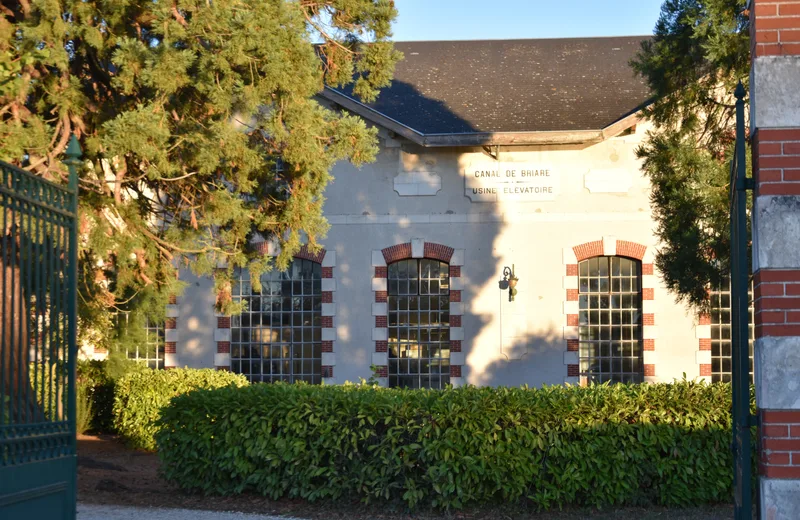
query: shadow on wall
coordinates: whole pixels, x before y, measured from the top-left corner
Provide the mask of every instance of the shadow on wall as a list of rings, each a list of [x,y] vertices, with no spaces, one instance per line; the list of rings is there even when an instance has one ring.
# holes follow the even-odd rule
[[[563,353],[565,349],[562,332],[551,323],[547,328],[535,333],[529,333],[508,339],[500,344],[500,356],[483,363],[476,359],[482,349],[482,345],[473,345],[471,356],[467,355],[467,364],[464,375],[465,382],[475,385],[512,386],[526,384],[532,387],[539,387],[543,385],[563,384],[566,373],[566,367],[563,363]],[[550,359],[549,363],[542,362]]]
[[[510,233],[509,225],[497,217],[510,210],[507,202],[473,203],[464,194],[464,181],[459,172],[463,153],[480,153],[480,148],[460,149],[424,148],[403,140],[400,147],[383,148],[377,162],[360,172],[345,167],[335,182],[341,184],[328,191],[327,213],[347,218],[347,225],[340,220],[326,245],[337,252],[337,297],[343,302],[364,302],[365,292],[374,297],[369,288],[363,289],[361,262],[371,258],[372,251],[410,242],[414,237],[465,251],[464,265],[461,270],[461,290],[464,363],[461,374],[463,382],[477,385],[562,384],[567,373],[563,360],[564,345],[560,324],[548,320],[536,324],[530,318],[543,303],[534,301],[532,293],[526,293],[521,300],[528,299],[527,309],[522,303],[505,305],[509,292],[498,287],[504,266],[517,262],[517,267],[527,269],[519,261],[527,245],[520,245],[519,228]],[[373,324],[358,323],[363,317],[362,303],[356,308],[338,307],[336,319],[341,357],[337,371],[346,379],[369,377],[368,373],[355,375],[345,364],[365,366],[375,349],[375,342],[368,336]],[[477,129],[451,111],[439,100],[426,98],[410,85],[395,82],[392,93],[404,92],[413,100],[412,104],[397,109],[436,113],[453,131],[472,132]],[[431,196],[400,196],[393,188],[393,178],[402,171],[429,171],[441,176],[442,190]],[[530,325],[510,334],[503,321],[504,314],[515,314],[517,324],[530,321]],[[398,102],[394,97],[382,99],[383,107]],[[386,223],[368,224],[387,216]],[[449,215],[453,215],[453,223],[448,222]]]

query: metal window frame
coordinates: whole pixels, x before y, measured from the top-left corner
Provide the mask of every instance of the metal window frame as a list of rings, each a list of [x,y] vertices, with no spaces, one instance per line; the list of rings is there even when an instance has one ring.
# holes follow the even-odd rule
[[[232,297],[235,302],[246,298],[249,304],[258,302],[258,309],[249,306],[239,315],[231,317],[231,341],[230,364],[231,371],[245,375],[252,382],[294,382],[302,380],[312,384],[320,384],[322,380],[322,265],[309,259],[295,258],[287,271],[272,271],[262,274],[262,289],[260,293],[253,293],[248,270],[239,269],[237,282],[232,289]],[[310,279],[303,276],[305,266],[309,267],[311,274]],[[284,284],[289,284],[289,295],[284,294]]]
[[[439,389],[444,388],[450,381],[450,343],[449,339],[450,321],[449,305],[450,301],[450,285],[449,262],[427,258],[412,258],[395,261],[387,265],[387,289],[388,375],[390,387],[428,388]],[[405,277],[393,276],[394,272],[404,261],[408,265],[413,261],[416,265],[416,275],[412,278],[408,271]],[[423,267],[425,262],[436,263],[439,272],[437,276],[424,276]],[[419,298],[416,310],[410,309],[413,297]],[[437,293],[431,293],[430,284],[435,281],[438,285]],[[438,309],[432,309],[433,298],[438,298]],[[407,283],[405,293],[399,289],[403,282]],[[434,330],[438,337],[435,342],[430,339]],[[427,292],[422,291],[425,283],[429,284]],[[407,314],[406,322],[402,323],[403,313]],[[403,299],[408,299],[404,309],[402,303]],[[411,284],[415,284],[416,289],[412,292]],[[416,316],[416,324],[412,323],[412,318]],[[438,321],[433,325],[434,315]],[[412,384],[403,384],[404,379]],[[408,355],[416,351],[416,356]],[[422,304],[425,297],[427,305]],[[415,344],[417,348],[408,348]],[[396,301],[397,308],[392,308]],[[423,355],[426,349],[427,355]]]
[[[579,333],[579,375],[588,381],[600,383],[608,381],[612,382],[639,383],[644,381],[643,344],[643,313],[642,262],[637,259],[619,255],[603,255],[584,259],[578,263]],[[606,275],[583,274],[583,266],[602,258],[608,263]],[[629,261],[636,272],[629,275],[613,275],[612,264],[614,258]],[[621,298],[630,297],[635,301],[634,306],[613,308],[610,302],[614,296]],[[622,323],[624,314],[620,314],[620,324],[613,324],[612,313],[616,310],[622,313],[633,313],[636,319],[631,319],[629,323]],[[636,281],[636,290],[622,291],[623,280]],[[587,348],[592,348],[599,344],[600,352],[599,356],[585,354]],[[601,307],[599,303],[604,296],[610,300],[606,308]],[[587,337],[593,329],[597,331],[599,339],[591,339]],[[598,280],[598,290],[591,291],[591,283],[594,279]],[[621,354],[615,356],[613,344],[618,342]],[[606,280],[607,290],[599,291],[602,279]],[[620,327],[619,338],[614,339],[614,326]],[[598,298],[598,308],[591,307],[592,298]],[[619,280],[620,290],[614,290],[614,278]],[[593,323],[591,317],[596,312],[600,323]],[[587,291],[582,289],[583,279],[587,279]],[[592,362],[599,364],[600,370],[593,370]],[[624,339],[626,329],[630,332],[630,338]],[[631,368],[625,370],[626,361],[630,361]],[[631,348],[630,355],[625,355],[627,346]],[[582,321],[584,313],[588,314],[586,323]],[[606,323],[601,323],[605,314],[608,314]],[[587,307],[583,307],[583,301],[589,302]],[[607,331],[607,338],[600,337]],[[607,351],[602,350],[605,345]],[[614,368],[619,364],[619,369]]]

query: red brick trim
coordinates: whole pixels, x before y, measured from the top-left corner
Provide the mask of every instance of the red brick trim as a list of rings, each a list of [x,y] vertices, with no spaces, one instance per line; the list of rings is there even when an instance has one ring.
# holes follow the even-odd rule
[[[321,351],[325,353],[332,353],[333,351],[333,341],[322,341],[321,344]]]
[[[579,351],[579,340],[577,339],[568,339],[567,342],[567,351],[575,351],[575,352]]]
[[[800,478],[800,410],[758,410],[761,418],[760,437],[760,455],[759,472],[762,476],[779,479],[790,478]]]
[[[643,314],[643,325],[646,326],[651,326],[655,325],[655,315],[652,313],[645,313],[647,314]]]
[[[451,290],[450,293],[450,302],[458,303],[461,302],[462,291],[460,290]]]
[[[424,258],[436,259],[445,262],[449,263],[454,252],[454,248],[440,244],[425,242],[423,245],[423,254]],[[412,247],[411,243],[402,243],[382,249],[382,253],[387,264],[395,262],[399,260],[408,259],[412,258]]]
[[[217,317],[217,328],[220,329],[230,329],[231,327],[231,318],[228,316],[219,316],[221,317]]]
[[[699,372],[701,377],[711,377],[712,373],[711,369],[712,365],[708,364],[700,364],[699,367]]]
[[[800,269],[761,269],[754,274],[754,281],[755,337],[778,336],[800,336]]]
[[[306,246],[308,245],[303,245],[297,253],[295,253],[294,257],[297,258],[309,260],[321,264],[325,256],[326,252],[325,248],[320,248],[315,254]]]
[[[387,264],[387,265],[400,260],[412,258],[412,248],[411,243],[402,243],[382,249],[382,253]]]
[[[462,316],[460,315],[451,315],[450,318],[449,326],[452,327],[462,327]]]
[[[643,342],[643,350],[646,351],[655,351],[655,339],[644,339]]]
[[[324,365],[322,366],[321,367],[321,377],[324,378],[330,378],[334,377],[334,366]]]
[[[702,338],[700,339],[699,340],[699,350],[704,351],[710,351],[711,349],[711,338]]]
[[[387,320],[387,316],[375,316],[375,327],[378,328],[386,328],[388,327]]]
[[[375,302],[378,303],[386,303],[388,300],[388,291],[375,291]]]
[[[579,376],[579,365],[575,364],[571,364],[567,365],[567,373],[568,377],[575,377]]]
[[[654,275],[654,264],[650,263],[642,263],[642,275]]]
[[[381,353],[389,352],[388,351],[388,341],[387,341],[380,340],[375,342],[375,351]]]
[[[165,353],[170,354],[175,354],[176,352],[176,342],[165,342]]]
[[[575,326],[575,327],[579,325],[579,318],[578,314],[568,314],[567,317],[567,326]]]
[[[388,267],[386,266],[376,266],[374,269],[374,278],[387,278],[388,276]]]
[[[566,289],[566,300],[569,301],[579,301],[579,290],[577,289]]]
[[[566,276],[578,276],[579,274],[578,268],[578,264],[567,264],[566,267]]]
[[[449,276],[452,278],[457,277],[461,277],[461,266],[452,266],[452,264],[449,268]]]
[[[435,259],[449,263],[454,252],[453,248],[444,245],[425,242],[424,244],[423,253],[425,258]]]
[[[333,278],[333,268],[331,267],[322,267],[321,270],[321,278],[329,279]]]
[[[303,244],[300,248],[294,255],[294,258],[305,259],[321,264],[326,254],[326,249],[321,248],[315,253],[310,250],[307,244]],[[269,255],[270,242],[265,241],[253,244],[254,250],[263,255]]]
[[[450,377],[462,377],[462,366],[460,365],[450,365]]]
[[[642,291],[642,299],[647,301],[651,301],[655,299],[654,294],[654,289],[652,288],[643,288]]]
[[[321,302],[324,303],[333,303],[333,292],[331,291],[323,291],[321,295]]]
[[[700,325],[710,325],[711,321],[710,320],[710,315],[708,314],[700,314],[698,317],[698,321]]]
[[[175,305],[178,303],[178,299],[176,295],[170,295],[168,299],[168,304]]]
[[[450,343],[450,348],[451,352],[461,352],[462,347],[462,343],[461,340],[451,340]]]
[[[642,260],[646,252],[647,247],[641,244],[629,241],[617,240],[616,243],[616,255]]]
[[[164,324],[165,329],[176,329],[177,327],[177,319],[175,318],[166,318],[165,321],[165,326]]]
[[[331,316],[321,316],[321,328],[333,328],[333,317]]]
[[[599,240],[597,241],[589,242],[573,247],[573,251],[576,257],[578,262],[596,256],[603,256],[604,251],[603,240]]]
[[[214,368],[218,371],[230,371],[230,367],[228,366],[217,366]]]
[[[760,129],[753,135],[754,163],[754,173],[756,185],[756,195],[800,195],[800,136],[797,129]],[[800,55],[800,30],[783,31],[780,36],[789,35],[798,42],[787,45],[783,43],[773,45],[776,49],[780,47],[784,49],[791,47],[797,51],[788,54]],[[779,31],[773,31],[766,33],[759,31],[756,35],[771,34],[777,35]]]
[[[377,377],[387,378],[388,376],[388,366],[377,366],[376,369],[376,373]]]
[[[217,353],[230,353],[230,342],[224,341],[217,342]]]
[[[644,376],[647,377],[654,377],[655,375],[655,365],[653,364],[644,364]]]

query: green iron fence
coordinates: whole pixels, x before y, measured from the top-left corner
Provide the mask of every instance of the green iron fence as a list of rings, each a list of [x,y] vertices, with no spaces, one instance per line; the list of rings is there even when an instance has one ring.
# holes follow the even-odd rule
[[[747,177],[746,149],[744,111],[744,99],[746,91],[740,82],[735,90],[736,104],[736,140],[734,157],[731,163],[730,178],[731,283],[731,335],[733,427],[734,481],[735,502],[734,516],[737,520],[752,519],[752,490],[751,427],[757,424],[755,416],[751,415],[750,408],[749,305],[749,280],[750,268],[748,245],[750,238],[747,226],[747,209],[748,191],[753,189],[753,179]]]
[[[0,161],[0,226],[0,332],[2,339],[2,355],[0,359],[0,513],[0,518],[34,518],[75,519],[76,435],[75,363],[76,358],[77,170],[81,153],[74,135],[67,152],[70,175],[68,187],[53,183]]]

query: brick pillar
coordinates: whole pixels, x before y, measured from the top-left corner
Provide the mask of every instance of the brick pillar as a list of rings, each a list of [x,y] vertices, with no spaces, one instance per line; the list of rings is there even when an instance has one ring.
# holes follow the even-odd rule
[[[800,15],[800,0],[754,0],[751,4],[751,134],[753,138],[753,157],[756,186],[753,216],[753,262],[755,298],[755,375],[757,403],[761,419],[760,438],[760,518],[800,518],[800,290],[800,154]]]

